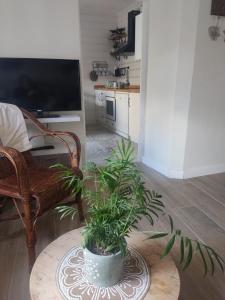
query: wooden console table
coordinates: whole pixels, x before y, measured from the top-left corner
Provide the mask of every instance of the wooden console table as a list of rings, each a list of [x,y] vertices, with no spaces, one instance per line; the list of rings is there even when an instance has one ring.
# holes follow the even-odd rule
[[[168,257],[162,260],[160,259],[160,255],[162,252],[162,247],[153,240],[146,240],[146,236],[140,232],[133,232],[127,241],[129,245],[137,249],[144,257],[148,265],[151,276],[151,283],[150,288],[144,300],[178,300],[180,289],[180,280],[178,271],[171,257]],[[30,279],[30,292],[32,300],[63,300],[58,290],[55,277],[58,264],[62,257],[72,248],[77,245],[80,245],[81,241],[81,232],[82,228],[80,228],[67,233],[60,237],[49,245],[39,256],[36,261],[33,268]]]

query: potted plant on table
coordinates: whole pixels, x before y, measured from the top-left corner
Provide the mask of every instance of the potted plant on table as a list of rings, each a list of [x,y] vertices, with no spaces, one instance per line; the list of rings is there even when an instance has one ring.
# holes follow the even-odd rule
[[[212,248],[197,240],[194,240],[182,234],[181,230],[174,228],[172,217],[166,213],[165,206],[160,195],[153,190],[147,189],[141,173],[134,162],[134,151],[131,142],[122,140],[112,152],[111,156],[107,159],[104,166],[98,166],[91,162],[84,172],[84,176],[82,180],[73,175],[73,171],[61,165],[54,165],[60,169],[60,174],[65,182],[65,188],[71,190],[71,194],[75,194],[81,190],[84,199],[88,200],[88,217],[82,233],[84,253],[88,281],[97,286],[111,286],[117,283],[120,279],[122,272],[123,264],[123,260],[126,254],[127,246],[125,238],[131,233],[132,229],[137,229],[138,223],[143,217],[147,219],[152,228],[156,221],[162,216],[167,219],[170,224],[170,232],[158,232],[154,234],[148,234],[148,238],[154,239],[166,237],[169,238],[168,242],[162,254],[162,258],[168,255],[173,248],[175,243],[179,242],[180,258],[180,263],[184,271],[190,264],[194,254],[199,253],[205,270],[205,274],[210,270],[213,275],[216,264],[224,272],[224,261]],[[61,214],[61,218],[68,216],[74,217],[76,213],[76,209],[71,207],[61,206],[56,209]],[[95,268],[92,267],[94,262]]]

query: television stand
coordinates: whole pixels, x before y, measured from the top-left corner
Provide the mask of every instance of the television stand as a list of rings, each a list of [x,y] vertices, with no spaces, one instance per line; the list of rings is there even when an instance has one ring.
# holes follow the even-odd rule
[[[60,114],[51,114],[48,112],[41,110],[37,110],[34,112],[32,113],[36,116],[35,117],[39,119],[44,118],[55,118],[60,117]]]
[[[57,118],[62,117],[58,114],[56,114],[48,115],[50,114],[46,115],[42,114],[44,115],[37,115],[35,116],[39,119],[46,118]]]

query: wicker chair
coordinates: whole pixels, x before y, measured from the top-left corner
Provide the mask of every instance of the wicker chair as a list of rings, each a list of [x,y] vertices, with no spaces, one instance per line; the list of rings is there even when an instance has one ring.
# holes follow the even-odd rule
[[[29,260],[29,268],[31,269],[35,260],[35,247],[36,241],[35,226],[38,217],[48,210],[56,206],[60,201],[64,200],[69,196],[69,192],[64,190],[62,181],[57,174],[58,170],[41,167],[33,160],[30,151],[27,151],[22,153],[12,148],[4,147],[0,147],[0,197],[8,197],[5,199],[12,199],[17,212],[15,215],[5,218],[0,218],[0,222],[20,218],[23,224],[25,229],[28,252]],[[82,179],[82,173],[79,168],[81,148],[79,139],[74,133],[57,131],[51,131],[44,126],[30,113],[22,109],[23,116],[28,119],[40,130],[40,134],[33,137],[31,139],[40,136],[46,136],[55,138],[62,142],[67,149],[68,150],[71,167],[76,175]],[[83,221],[83,215],[81,195],[77,194],[74,200],[66,203],[71,204],[76,203],[78,206],[79,218]],[[75,144],[75,149],[73,152],[65,138],[70,137]]]

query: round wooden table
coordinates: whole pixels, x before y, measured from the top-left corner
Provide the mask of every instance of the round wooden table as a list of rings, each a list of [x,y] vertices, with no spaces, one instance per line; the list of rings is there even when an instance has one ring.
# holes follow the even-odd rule
[[[174,262],[169,256],[161,261],[160,256],[162,252],[162,247],[153,240],[146,240],[146,237],[143,233],[134,231],[127,240],[129,245],[137,249],[140,254],[144,257],[149,267],[151,283],[150,288],[144,300],[178,300],[180,289],[180,281],[179,274]],[[35,263],[30,278],[30,294],[32,300],[62,300],[62,296],[61,296],[56,283],[56,273],[58,265],[62,257],[73,247],[81,244],[81,234],[82,228],[79,228],[63,235],[53,242],[40,254]]]

